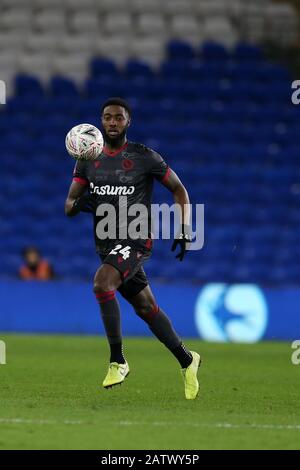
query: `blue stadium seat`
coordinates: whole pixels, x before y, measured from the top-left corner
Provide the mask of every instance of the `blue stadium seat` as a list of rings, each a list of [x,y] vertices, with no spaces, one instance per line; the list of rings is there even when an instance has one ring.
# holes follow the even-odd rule
[[[43,87],[41,83],[35,76],[24,75],[21,74],[16,76],[15,83],[16,96],[31,96],[40,97],[44,95],[44,91]]]
[[[129,60],[126,64],[124,70],[124,75],[130,79],[139,79],[143,78],[152,79],[155,75],[155,74],[152,68],[146,62],[142,62],[137,60]]]
[[[91,76],[97,78],[103,78],[105,77],[113,79],[115,78],[119,78],[120,74],[120,73],[115,63],[109,59],[105,58],[95,58],[91,61],[90,68],[91,72]]]
[[[66,97],[66,96],[74,99],[78,99],[79,90],[78,89],[75,83],[70,79],[63,77],[57,76],[53,76],[50,82],[50,93],[56,98],[63,96],[61,97]]]
[[[200,53],[201,53],[203,58],[208,61],[213,60],[220,60],[225,61],[230,59],[230,57],[229,53],[226,48],[222,45],[214,42],[205,42],[201,47]]]
[[[168,43],[167,48],[167,55],[170,60],[178,60],[182,59],[187,60],[192,59],[196,56],[195,51],[192,46],[188,43],[184,41],[180,40],[176,39],[178,40],[172,40]]]
[[[238,43],[235,47],[233,53],[233,57],[236,61],[241,62],[245,61],[258,62],[260,63],[264,58],[263,52],[261,48],[255,45],[246,43]]]

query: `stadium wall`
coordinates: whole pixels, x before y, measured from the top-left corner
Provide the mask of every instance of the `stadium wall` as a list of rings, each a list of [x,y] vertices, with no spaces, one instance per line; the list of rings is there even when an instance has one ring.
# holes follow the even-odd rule
[[[246,284],[242,285],[210,284],[201,287],[186,285],[164,285],[153,282],[151,286],[159,304],[170,316],[179,333],[184,337],[197,337],[212,341],[251,342],[262,340],[294,340],[300,330],[300,319],[297,307],[300,303],[300,290],[291,288],[279,289],[260,289],[257,285]],[[72,282],[27,283],[20,281],[2,281],[0,285],[1,298],[0,317],[0,332],[39,333],[92,334],[105,334],[90,283]],[[151,334],[147,327],[135,314],[129,305],[119,296],[122,312],[123,334],[133,336],[147,336]]]

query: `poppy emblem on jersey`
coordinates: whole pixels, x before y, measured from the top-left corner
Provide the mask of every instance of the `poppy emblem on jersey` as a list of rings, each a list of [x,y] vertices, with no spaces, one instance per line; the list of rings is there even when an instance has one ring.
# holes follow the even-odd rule
[[[94,164],[94,166],[96,169],[99,168],[100,164],[100,161],[95,161]]]
[[[117,262],[118,260],[118,264],[122,263],[124,261],[123,257],[119,256],[118,255]]]
[[[132,169],[134,165],[133,161],[127,158],[122,161],[122,168],[127,171]]]

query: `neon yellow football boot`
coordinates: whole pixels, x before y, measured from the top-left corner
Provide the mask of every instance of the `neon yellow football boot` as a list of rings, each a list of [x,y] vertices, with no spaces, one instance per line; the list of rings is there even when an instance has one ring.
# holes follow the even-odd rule
[[[197,352],[191,351],[193,359],[192,363],[186,368],[181,370],[184,381],[185,389],[185,395],[186,399],[190,399],[190,400],[194,399],[198,396],[199,390],[199,383],[197,377],[197,373],[200,366],[201,360],[200,356]]]
[[[118,364],[117,362],[113,362],[108,365],[110,366],[109,367],[108,372],[103,382],[103,387],[106,388],[110,388],[118,384],[121,384],[128,375],[130,371],[129,368],[127,361],[125,364]]]

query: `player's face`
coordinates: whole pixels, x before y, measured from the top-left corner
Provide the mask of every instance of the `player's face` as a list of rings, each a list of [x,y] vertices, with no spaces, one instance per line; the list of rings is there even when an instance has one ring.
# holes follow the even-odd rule
[[[104,108],[102,116],[102,124],[104,132],[105,140],[116,141],[122,138],[126,135],[127,128],[129,127],[130,121],[127,111],[123,107],[115,105],[111,105]]]
[[[39,254],[36,250],[28,250],[26,253],[25,258],[27,263],[31,266],[35,266],[39,263],[40,259]]]

